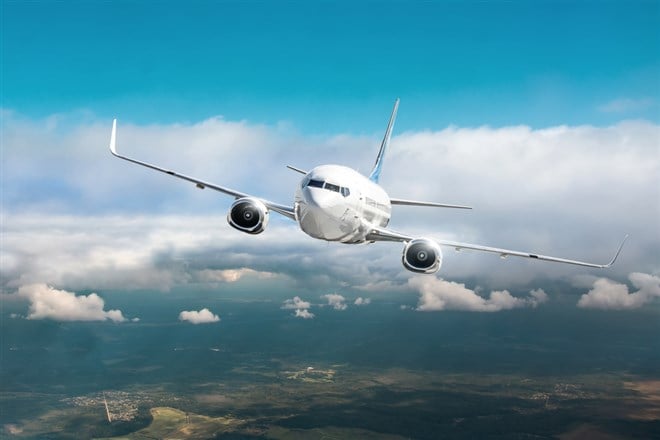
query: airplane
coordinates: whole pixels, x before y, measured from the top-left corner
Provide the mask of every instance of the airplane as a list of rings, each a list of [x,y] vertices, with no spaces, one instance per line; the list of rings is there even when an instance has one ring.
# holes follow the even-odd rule
[[[308,171],[288,165],[289,169],[304,175],[295,192],[293,206],[280,204],[223,186],[218,185],[119,154],[116,148],[117,119],[113,120],[109,149],[115,157],[194,183],[198,189],[209,188],[236,198],[228,211],[227,222],[234,228],[247,234],[259,234],[265,231],[269,220],[269,212],[273,211],[296,222],[303,232],[316,239],[349,244],[373,243],[379,241],[402,242],[404,246],[402,254],[402,264],[408,270],[416,273],[431,274],[438,272],[442,264],[443,257],[441,245],[459,250],[466,249],[498,254],[503,258],[511,256],[597,268],[609,268],[614,264],[628,236],[624,237],[613,258],[607,264],[599,264],[538,254],[467,243],[407,235],[387,228],[391,215],[392,205],[398,205],[468,209],[468,206],[393,198],[378,184],[385,154],[389,144],[399,104],[400,99],[396,99],[373,169],[368,177],[346,166],[334,165],[320,165]]]

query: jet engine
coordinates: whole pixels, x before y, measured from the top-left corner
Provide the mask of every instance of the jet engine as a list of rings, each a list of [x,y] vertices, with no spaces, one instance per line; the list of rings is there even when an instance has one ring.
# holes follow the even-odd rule
[[[405,268],[413,272],[429,274],[437,272],[440,268],[442,263],[442,253],[439,245],[435,242],[431,240],[422,238],[412,240],[405,245],[402,257],[402,262]]]
[[[240,231],[252,234],[258,234],[264,231],[268,223],[269,213],[268,209],[260,200],[253,198],[246,197],[237,199],[232,205],[229,211],[227,218],[229,225]]]

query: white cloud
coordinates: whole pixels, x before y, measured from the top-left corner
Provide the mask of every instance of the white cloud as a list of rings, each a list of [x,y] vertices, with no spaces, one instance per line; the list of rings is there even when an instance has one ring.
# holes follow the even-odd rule
[[[532,297],[527,299],[532,307],[536,307],[540,304],[547,302],[548,298],[548,296],[544,290],[539,288],[540,289],[535,289],[531,291],[530,292],[530,297]]]
[[[438,228],[438,211],[393,207],[392,228],[398,230],[417,230],[419,236],[429,236],[598,262],[606,262],[614,252],[618,242],[627,231],[655,243],[650,245],[629,241],[613,270],[617,274],[641,271],[651,272],[660,269],[650,249],[660,247],[660,235],[656,232],[660,195],[660,157],[657,153],[657,140],[660,136],[660,126],[644,122],[623,122],[609,127],[561,126],[535,130],[525,126],[494,128],[463,128],[451,127],[441,131],[404,133],[393,139],[388,170],[383,176],[383,185],[396,197],[403,191],[406,197],[468,204],[476,208],[469,212],[453,210],[442,210],[442,227]],[[527,286],[535,277],[554,278],[570,276],[581,270],[571,266],[512,258],[502,261],[488,254],[465,251],[457,255],[446,248],[442,272],[463,278],[485,273],[500,288],[512,288],[512,282]]]
[[[296,309],[294,316],[297,317],[304,319],[311,319],[315,317],[315,315],[308,310],[306,309]]]
[[[99,321],[110,320],[116,322],[127,321],[120,310],[104,311],[105,301],[95,293],[87,295],[79,295],[63,290],[58,290],[44,284],[31,284],[22,286],[18,290],[18,295],[27,299],[30,303],[27,319],[52,319],[58,321]]]
[[[245,276],[253,276],[262,279],[274,278],[276,274],[269,272],[262,272],[249,268],[240,268],[238,269],[226,269],[222,270],[204,269],[196,272],[196,279],[202,282],[218,282],[233,283],[238,281]]]
[[[293,316],[298,317],[304,319],[311,319],[316,316],[308,310],[311,306],[311,303],[303,300],[298,296],[296,296],[292,299],[286,299],[283,306],[280,308],[284,309],[295,310]]]
[[[345,297],[339,294],[326,294],[321,297],[324,298],[328,301],[328,305],[339,311],[344,310],[348,307],[345,303]]]
[[[660,277],[643,273],[630,273],[629,279],[634,287],[639,289],[631,294],[627,285],[615,282],[606,278],[597,279],[593,284],[593,288],[587,293],[582,295],[577,305],[582,308],[589,308],[609,310],[635,309],[652,302],[655,299],[660,298]]]
[[[191,283],[228,283],[272,273],[278,282],[294,283],[327,291],[352,287],[370,291],[398,291],[412,275],[402,268],[400,243],[378,243],[368,246],[339,246],[315,241],[298,230],[297,225],[273,213],[268,229],[260,236],[249,236],[229,228],[224,218],[232,199],[112,158],[107,150],[110,122],[78,121],[69,116],[33,121],[10,112],[3,120],[3,246],[0,250],[2,287],[10,292],[25,284],[46,283],[73,289],[166,289]],[[656,153],[660,127],[651,122],[622,122],[608,127],[560,126],[537,130],[526,126],[461,128],[395,133],[382,177],[383,187],[394,197],[463,203],[475,206],[472,212],[394,206],[391,227],[413,235],[443,238],[586,260],[608,260],[624,232],[646,239],[629,241],[608,276],[621,278],[632,272],[656,273],[660,271],[655,254],[660,242],[656,229],[660,195],[660,158]],[[305,136],[290,130],[213,118],[193,124],[134,126],[119,122],[119,148],[127,154],[283,203],[291,203],[291,191],[301,178],[278,164],[292,163],[305,168],[332,161],[368,171],[378,148],[378,136]],[[577,267],[511,258],[503,261],[490,254],[446,250],[441,276],[465,279],[476,276],[494,291],[532,285],[536,278],[563,279],[583,272]],[[181,143],[188,145],[185,156],[180,154]],[[241,166],[247,157],[253,158],[248,166]],[[269,179],[254,179],[254,175],[268,175]]]
[[[364,305],[368,305],[371,303],[371,299],[370,298],[366,298],[358,297],[354,302],[354,304],[359,306]]]
[[[193,324],[200,324],[211,323],[220,321],[220,317],[217,315],[212,313],[208,308],[204,308],[199,311],[184,311],[180,312],[179,317],[179,321],[187,321]]]
[[[0,279],[7,290],[17,289],[21,285],[40,283],[63,285],[73,289],[154,289],[165,290],[190,283],[217,284],[238,282],[246,278],[287,282],[286,278],[268,270],[257,270],[263,263],[259,255],[264,249],[263,238],[247,236],[231,229],[218,230],[218,216],[83,216],[54,215],[48,216],[33,214],[9,215],[3,217],[3,245],[0,251]],[[285,251],[291,246],[298,246],[299,240],[304,240],[304,235],[295,230],[295,224],[283,226],[276,225],[269,231],[277,236],[290,236],[288,244],[272,240],[272,252]],[[208,269],[208,265],[232,268],[230,269]],[[282,269],[288,269],[283,261],[292,257],[272,258],[283,260]],[[298,248],[305,249],[304,242]]]
[[[409,285],[419,291],[420,296],[416,311],[423,311],[458,310],[485,312],[494,312],[524,307],[534,307],[547,300],[547,296],[543,290],[539,289],[530,292],[530,296],[526,298],[513,297],[508,291],[492,291],[488,299],[479,295],[474,291],[466,288],[464,284],[442,280],[434,277],[426,276],[409,279]]]
[[[307,309],[311,307],[311,305],[308,301],[304,301],[298,296],[296,296],[292,299],[286,299],[284,302],[284,306],[283,304],[282,309]]]
[[[651,98],[634,99],[626,98],[619,98],[611,101],[603,105],[598,107],[598,110],[605,113],[627,113],[645,110],[655,105],[655,101]]]

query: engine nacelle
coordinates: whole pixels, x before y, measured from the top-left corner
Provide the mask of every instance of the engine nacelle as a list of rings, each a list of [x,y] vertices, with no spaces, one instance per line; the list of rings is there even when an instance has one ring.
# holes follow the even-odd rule
[[[415,239],[407,243],[403,251],[402,262],[405,268],[413,272],[429,274],[437,272],[440,268],[442,263],[442,253],[439,245],[431,240],[422,238],[420,239]]]
[[[252,234],[258,234],[264,231],[268,223],[269,213],[268,208],[260,200],[252,198],[246,197],[235,200],[229,211],[227,218],[229,225],[240,231]]]

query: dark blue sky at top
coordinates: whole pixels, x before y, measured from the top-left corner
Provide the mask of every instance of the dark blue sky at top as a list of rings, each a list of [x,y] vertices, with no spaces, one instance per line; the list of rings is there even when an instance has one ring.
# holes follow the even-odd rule
[[[444,127],[453,123],[461,126],[527,124],[538,127],[562,124],[609,124],[626,117],[658,120],[660,7],[657,1],[607,2],[218,2],[203,1],[21,2],[2,0],[2,107],[34,117],[85,110],[105,119],[118,115],[137,123],[195,121],[214,115],[270,124],[285,120],[304,132],[325,133],[341,131],[361,132],[380,125],[395,98],[400,96],[407,109],[398,121],[400,130]],[[647,103],[622,112],[602,112],[602,107],[616,99]]]

